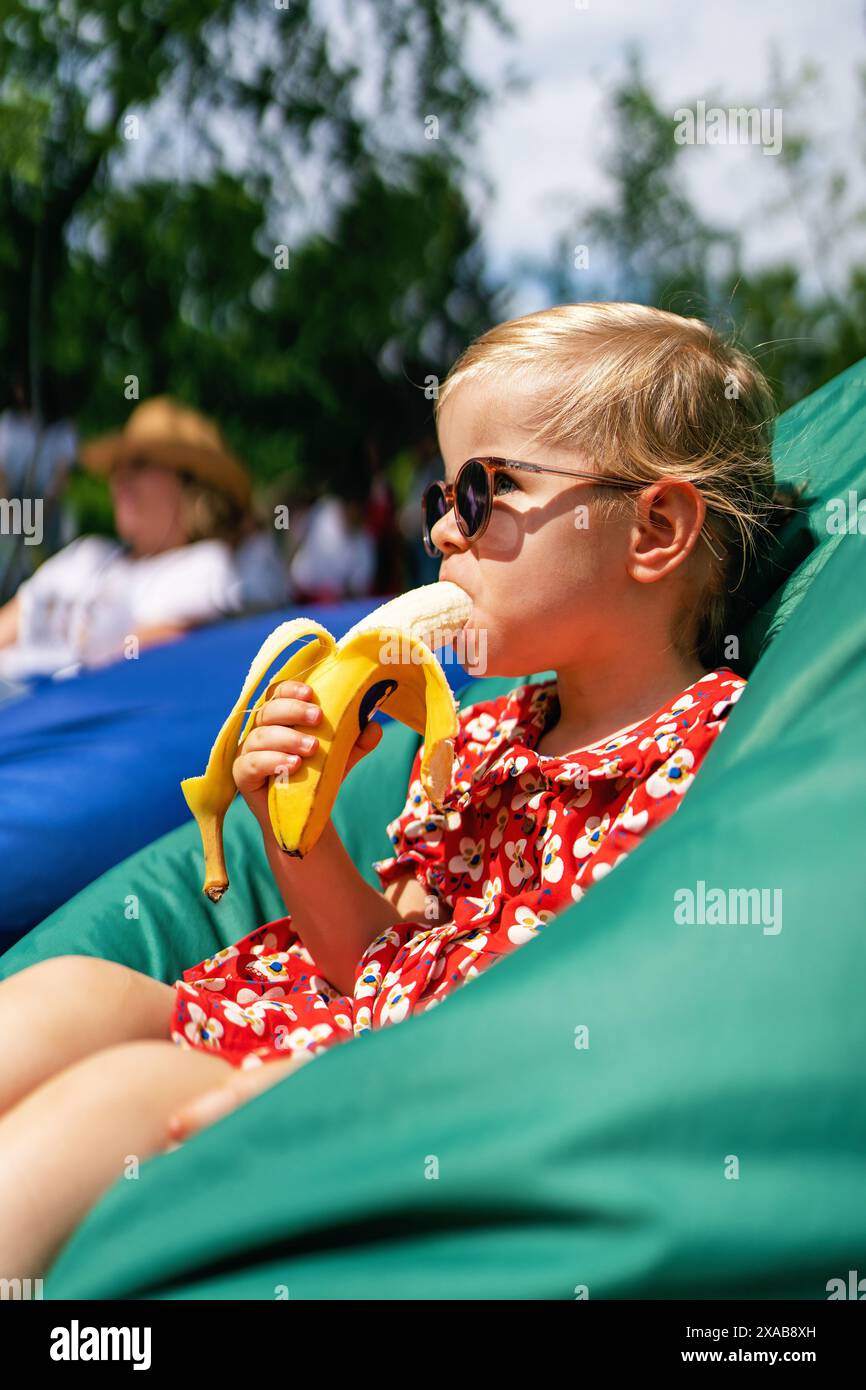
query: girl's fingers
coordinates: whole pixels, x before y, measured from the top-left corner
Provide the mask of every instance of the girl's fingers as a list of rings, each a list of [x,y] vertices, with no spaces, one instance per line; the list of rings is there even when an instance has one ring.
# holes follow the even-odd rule
[[[358,761],[377,746],[383,734],[382,724],[375,720],[370,720],[361,732],[353,748],[346,765],[347,772],[353,768]]]
[[[308,700],[314,693],[309,685],[289,680],[281,682],[274,690],[271,698],[292,698],[302,700]]]
[[[318,722],[322,716],[322,709],[319,704],[298,699],[272,698],[261,707],[257,714],[254,727],[277,725],[289,726],[298,725],[305,726]]]
[[[259,751],[240,756],[233,765],[233,775],[236,787],[242,794],[258,790],[273,776],[292,774],[300,765],[301,760],[299,756],[278,751]]]
[[[236,1108],[241,1102],[242,1096],[236,1095],[231,1085],[226,1085],[216,1090],[210,1091],[184,1106],[174,1114],[169,1122],[169,1135],[171,1140],[176,1143],[182,1142],[193,1134],[213,1123]]]
[[[278,725],[268,725],[252,729],[244,742],[241,752],[241,756],[253,751],[281,751],[304,755],[309,755],[317,747],[318,737],[301,729],[288,728]]]
[[[235,1073],[223,1086],[206,1093],[181,1107],[169,1120],[169,1138],[172,1146],[177,1147],[186,1139],[228,1114],[256,1094],[276,1083],[289,1073],[298,1069],[313,1057],[314,1053],[302,1053],[287,1059],[277,1059],[265,1062],[260,1067]]]

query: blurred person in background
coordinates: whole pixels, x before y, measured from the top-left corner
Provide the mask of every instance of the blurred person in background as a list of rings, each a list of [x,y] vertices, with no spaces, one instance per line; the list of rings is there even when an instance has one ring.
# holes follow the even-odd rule
[[[398,525],[395,495],[383,462],[381,444],[377,436],[371,432],[364,441],[368,473],[368,492],[365,513],[366,527],[374,542],[376,554],[375,571],[370,592],[375,595],[392,595],[401,591],[401,537]]]
[[[55,393],[54,377],[46,371],[43,375],[42,412],[37,414],[31,407],[30,394],[25,375],[20,371],[13,378],[9,395],[10,403],[0,414],[0,499],[42,499],[41,539],[38,545],[22,544],[16,537],[0,536],[0,600],[15,593],[21,582],[31,574],[36,562],[54,553],[74,535],[73,517],[61,505],[62,494],[77,453],[77,434],[73,422],[64,417]]]
[[[11,679],[42,674],[73,674],[83,666],[98,666],[123,656],[133,635],[140,648],[181,637],[189,629],[247,611],[278,606],[288,598],[288,577],[272,534],[255,531],[250,508],[252,488],[246,468],[228,450],[216,426],[207,417],[166,397],[155,397],[136,406],[122,431],[84,445],[80,455],[84,467],[109,478],[118,540],[94,535],[79,537],[43,563],[0,610],[0,677]]]
[[[290,571],[294,602],[301,603],[335,602],[347,597],[365,596],[372,593],[376,572],[376,542],[367,525],[368,477],[365,469],[359,469],[342,489],[341,495],[325,492],[309,507],[303,520],[303,534],[291,560]]]

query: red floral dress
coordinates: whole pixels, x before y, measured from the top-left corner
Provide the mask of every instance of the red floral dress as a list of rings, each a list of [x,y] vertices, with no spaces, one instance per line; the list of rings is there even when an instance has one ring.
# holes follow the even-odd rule
[[[436,1006],[451,992],[536,936],[550,920],[611,871],[656,826],[675,811],[747,682],[723,666],[694,681],[671,703],[640,723],[574,754],[550,757],[535,752],[537,743],[559,715],[556,681],[520,685],[504,697],[476,703],[461,711],[451,786],[441,813],[433,813],[419,781],[420,748],[415,756],[405,808],[387,827],[394,855],[373,864],[383,886],[410,872],[425,888],[433,924],[444,906],[442,925],[397,922],[372,941],[357,964],[352,996],[343,995],[325,979],[286,916],[259,927],[242,940],[188,970],[178,982],[170,1036],[178,1045],[210,1049],[241,1068],[326,1048]]]

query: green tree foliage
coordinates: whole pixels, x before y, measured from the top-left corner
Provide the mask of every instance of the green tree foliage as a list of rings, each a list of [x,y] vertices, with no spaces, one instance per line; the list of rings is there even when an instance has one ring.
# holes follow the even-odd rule
[[[132,406],[123,383],[137,376],[141,397],[166,390],[217,414],[232,442],[264,481],[292,468],[335,482],[350,472],[371,433],[388,449],[429,418],[432,402],[420,388],[429,374],[441,375],[465,341],[490,323],[497,299],[487,287],[460,181],[478,113],[489,98],[463,66],[464,38],[472,18],[508,29],[494,0],[354,0],[334,27],[333,8],[307,0],[251,5],[229,0],[0,0],[0,357],[5,384],[26,375],[36,404],[48,406],[46,386],[60,384],[58,407],[74,413],[85,433],[119,423]],[[304,179],[316,164],[327,173],[321,198],[309,199]],[[371,110],[370,73],[375,58],[377,86]],[[306,230],[289,237],[283,229],[301,221]]]
[[[706,319],[756,352],[783,409],[866,355],[866,261],[855,261],[840,280],[836,250],[843,230],[858,231],[866,221],[866,208],[844,208],[845,171],[828,166],[825,150],[796,118],[818,76],[810,67],[789,79],[776,69],[770,86],[786,116],[781,155],[763,161],[766,193],[763,208],[720,209],[718,220],[708,226],[685,191],[683,171],[684,146],[675,143],[673,113],[661,108],[646,79],[638,53],[627,56],[626,72],[610,93],[610,136],[600,157],[613,185],[606,202],[579,210],[568,233],[561,235],[549,267],[535,263],[554,300],[627,299]],[[742,229],[750,217],[767,228],[769,245],[776,217],[800,217],[812,255],[811,265],[782,260],[751,271],[744,266]],[[575,243],[589,247],[590,270],[575,266]],[[707,104],[724,107],[761,105],[756,101],[728,100],[717,94]],[[860,77],[866,97],[866,69]]]

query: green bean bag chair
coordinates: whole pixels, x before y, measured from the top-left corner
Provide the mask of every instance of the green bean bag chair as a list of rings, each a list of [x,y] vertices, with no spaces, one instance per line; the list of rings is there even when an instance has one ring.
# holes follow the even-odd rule
[[[541,935],[430,1012],[331,1050],[181,1147],[143,1164],[140,1182],[117,1181],[70,1238],[44,1285],[50,1298],[378,1299],[383,1298],[827,1298],[828,1281],[865,1266],[866,1107],[864,1103],[866,914],[862,848],[866,840],[866,750],[861,732],[866,699],[866,542],[858,532],[828,529],[828,500],[866,489],[866,364],[861,363],[783,416],[776,433],[777,475],[795,481],[808,477],[814,502],[804,520],[790,522],[768,571],[750,577],[740,664],[751,681],[678,813]],[[220,905],[203,898],[198,833],[191,822],[109,871],[17,944],[1,963],[5,975],[55,953],[91,953],[121,961],[165,980],[282,912],[252,819],[238,802],[227,827],[233,888]],[[392,723],[380,750],[355,769],[341,791],[336,818],[350,852],[372,883],[371,860],[389,852],[383,826],[401,808],[417,736]],[[745,923],[701,917],[701,884],[727,898],[763,888],[773,916]],[[491,679],[468,688],[464,703],[515,684]],[[695,892],[695,921],[676,913],[684,888]]]

